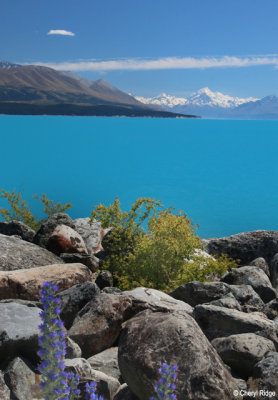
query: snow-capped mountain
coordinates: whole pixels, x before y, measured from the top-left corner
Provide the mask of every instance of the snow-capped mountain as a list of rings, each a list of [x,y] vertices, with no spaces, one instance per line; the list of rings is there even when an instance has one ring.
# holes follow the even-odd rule
[[[213,107],[211,108],[218,107],[225,109],[233,108],[245,103],[257,101],[259,99],[253,97],[245,98],[234,97],[217,92],[212,92],[207,86],[193,93],[187,97],[177,97],[169,95],[165,93],[153,98],[136,97],[136,99],[146,104],[153,104],[158,105],[172,109],[178,106],[182,106]]]

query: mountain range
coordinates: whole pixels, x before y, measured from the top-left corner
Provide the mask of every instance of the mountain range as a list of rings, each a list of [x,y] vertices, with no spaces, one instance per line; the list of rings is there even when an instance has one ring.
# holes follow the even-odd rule
[[[261,99],[252,97],[246,98],[233,97],[219,92],[213,92],[207,87],[201,89],[187,97],[177,97],[169,95],[165,93],[153,98],[136,97],[136,99],[146,104],[162,107],[165,110],[170,110],[179,113],[186,113],[198,115],[207,118],[224,118],[247,119],[278,119],[278,97],[274,96],[275,95],[265,97]]]
[[[176,117],[188,117],[168,110],[158,109],[156,107],[142,103],[132,96],[121,91],[103,80],[93,81],[83,79],[71,72],[59,72],[51,68],[35,65],[20,65],[2,61],[0,64],[0,114],[32,114],[39,115],[43,114],[50,115],[90,115],[113,116],[132,116],[165,117],[175,118]]]

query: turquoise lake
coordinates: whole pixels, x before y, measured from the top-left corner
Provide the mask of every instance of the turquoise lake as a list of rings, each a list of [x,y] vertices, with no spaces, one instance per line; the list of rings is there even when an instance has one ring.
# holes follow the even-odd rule
[[[198,234],[202,237],[218,237],[256,229],[278,230],[278,121],[244,121],[126,118],[0,116],[0,188],[21,191],[37,215],[42,216],[42,208],[37,200],[32,199],[32,194],[46,193],[47,197],[62,202],[71,202],[75,205],[69,213],[73,218],[88,216],[95,205],[100,202],[109,205],[118,195],[125,210],[139,197],[150,197],[162,201],[164,205],[184,210],[195,224],[199,224]],[[6,201],[0,198],[0,207],[6,206]]]

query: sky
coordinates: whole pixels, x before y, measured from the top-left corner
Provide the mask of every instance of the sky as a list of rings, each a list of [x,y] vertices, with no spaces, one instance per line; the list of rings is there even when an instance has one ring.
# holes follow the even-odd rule
[[[170,0],[73,0],[9,0],[1,3],[0,46],[0,59],[21,64],[37,64],[46,65],[61,70],[71,70],[83,77],[94,80],[102,78],[124,91],[139,96],[152,97],[164,92],[177,96],[186,96],[203,87],[208,87],[212,90],[239,97],[262,97],[273,94],[278,95],[278,0]]]

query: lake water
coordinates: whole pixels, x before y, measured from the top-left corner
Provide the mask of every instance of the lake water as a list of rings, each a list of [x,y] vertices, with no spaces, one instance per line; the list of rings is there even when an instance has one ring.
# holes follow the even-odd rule
[[[193,221],[199,224],[198,234],[202,237],[218,237],[256,229],[278,230],[278,121],[249,121],[117,118],[29,116],[0,116],[0,188],[21,191],[36,213],[41,216],[41,205],[35,200],[31,200],[32,193],[45,194],[56,201],[71,202],[75,205],[69,213],[74,218],[88,216],[95,205],[101,202],[108,206],[118,195],[124,209],[128,209],[135,199],[142,196],[162,200],[163,204],[184,210]],[[5,201],[0,199],[0,207],[6,205]]]

